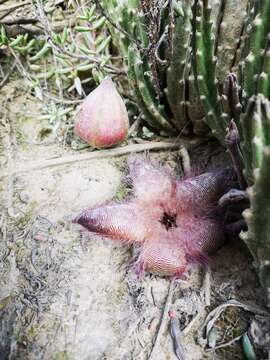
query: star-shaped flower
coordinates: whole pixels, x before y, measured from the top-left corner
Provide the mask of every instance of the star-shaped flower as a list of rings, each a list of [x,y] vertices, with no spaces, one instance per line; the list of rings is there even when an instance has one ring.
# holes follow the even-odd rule
[[[218,206],[218,199],[229,190],[235,181],[235,173],[230,167],[205,173],[201,175],[179,180],[169,171],[147,161],[142,157],[135,156],[129,159],[130,176],[133,183],[134,195],[123,203],[113,203],[85,210],[74,221],[94,233],[113,239],[131,244],[138,244],[142,248],[137,263],[139,269],[170,276],[181,276],[186,270],[189,263],[196,261],[204,263],[207,259],[207,254],[216,251],[224,241],[225,233],[223,225],[224,213]]]

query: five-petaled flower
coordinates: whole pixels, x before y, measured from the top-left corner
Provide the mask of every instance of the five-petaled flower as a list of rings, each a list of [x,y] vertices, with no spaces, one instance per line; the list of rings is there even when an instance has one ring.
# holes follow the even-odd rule
[[[231,167],[207,172],[201,175],[178,180],[170,171],[150,162],[139,156],[129,157],[130,178],[133,184],[133,196],[124,202],[107,204],[83,211],[74,221],[94,233],[113,239],[131,244],[138,244],[142,248],[136,262],[139,272],[148,271],[164,275],[180,277],[187,269],[189,264],[195,261],[206,263],[207,255],[217,250],[225,239],[224,211],[218,207],[218,199],[229,190],[235,182],[235,174]]]

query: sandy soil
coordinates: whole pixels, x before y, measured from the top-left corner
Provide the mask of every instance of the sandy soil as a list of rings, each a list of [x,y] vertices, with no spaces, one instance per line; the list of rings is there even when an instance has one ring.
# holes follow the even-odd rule
[[[0,182],[2,211],[0,220],[2,235],[0,244],[1,268],[0,308],[2,319],[0,330],[1,359],[45,359],[96,360],[100,359],[119,360],[129,359],[144,360],[148,358],[157,331],[171,280],[148,274],[141,279],[136,278],[131,264],[133,249],[107,241],[92,237],[70,222],[73,216],[81,209],[123,196],[122,173],[126,157],[86,161],[16,174],[15,170],[34,160],[41,161],[51,158],[75,154],[73,150],[63,148],[57,141],[38,144],[37,137],[45,123],[37,118],[42,106],[24,94],[19,81],[2,89],[1,114],[1,138],[0,159],[3,172]],[[251,259],[244,245],[238,240],[232,240],[211,259],[211,305],[206,308],[202,286],[204,275],[204,270],[195,265],[186,281],[179,282],[174,290],[171,308],[177,311],[182,330],[194,319],[194,324],[183,338],[188,360],[207,359],[243,359],[241,347],[237,342],[225,350],[216,350],[215,354],[204,351],[197,341],[199,330],[207,313],[218,304],[233,298],[259,304],[261,295]],[[191,153],[192,166],[196,169],[217,166],[227,161],[223,152],[210,142],[198,150]],[[220,331],[231,329],[230,337],[246,329],[249,319],[246,313],[227,312],[219,324]],[[165,315],[165,327],[155,353],[155,360],[174,360],[173,344],[168,329],[168,319]],[[178,168],[177,152],[153,154],[154,156],[167,161],[171,166]]]

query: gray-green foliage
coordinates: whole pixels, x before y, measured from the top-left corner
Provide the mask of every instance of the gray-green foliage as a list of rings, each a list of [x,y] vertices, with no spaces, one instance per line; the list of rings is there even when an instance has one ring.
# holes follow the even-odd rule
[[[106,24],[106,20],[97,10],[95,4],[90,7],[82,8],[75,12],[75,26],[68,26],[68,20],[61,31],[57,31],[53,29],[54,19],[54,11],[49,11],[45,12],[46,7],[45,4],[43,9],[47,24],[50,24],[47,29],[43,23],[44,34],[37,33],[37,35],[20,34],[14,37],[9,35],[5,29],[4,25],[1,26],[0,37],[0,48],[5,54],[13,56],[22,63],[19,69],[28,80],[28,86],[34,90],[38,98],[42,99],[42,90],[48,83],[61,94],[70,92],[74,90],[81,96],[83,93],[83,85],[89,83],[93,85],[100,82],[107,74],[114,73],[114,69],[111,63],[111,56],[109,50],[109,46],[111,37],[107,30]],[[37,16],[40,15],[37,8],[36,10]]]

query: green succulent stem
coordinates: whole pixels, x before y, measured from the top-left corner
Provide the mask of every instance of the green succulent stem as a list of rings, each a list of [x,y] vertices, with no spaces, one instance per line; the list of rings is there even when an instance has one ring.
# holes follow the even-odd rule
[[[185,126],[187,121],[186,114],[186,97],[185,95],[187,75],[187,65],[190,53],[191,23],[191,8],[189,4],[183,4],[182,13],[178,13],[175,17],[173,40],[173,49],[172,54],[167,71],[167,87],[165,90],[170,107],[173,115],[172,120],[176,128],[181,131]]]
[[[195,57],[195,72],[200,98],[204,106],[206,112],[206,116],[205,120],[211,129],[213,133],[223,145],[225,137],[226,129],[228,122],[228,116],[223,111],[221,104],[218,88],[218,82],[216,76],[215,38],[213,28],[213,24],[211,20],[211,8],[206,1],[197,1],[196,13],[195,14],[196,18],[194,23],[195,25],[194,51]]]
[[[270,179],[269,175],[270,163],[270,146],[265,146],[262,151],[262,159],[260,168],[254,170],[255,183],[248,191],[249,196],[251,203],[251,208],[245,211],[244,215],[248,225],[248,233],[242,236],[252,254],[258,265],[263,261],[270,259],[270,220],[270,194],[269,190],[270,186]]]

